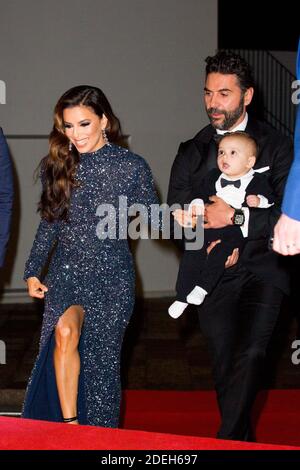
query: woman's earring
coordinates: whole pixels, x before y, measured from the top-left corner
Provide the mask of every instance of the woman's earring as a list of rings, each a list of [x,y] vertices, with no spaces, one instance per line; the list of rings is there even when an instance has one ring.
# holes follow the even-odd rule
[[[69,145],[68,149],[69,147],[69,152],[73,151],[72,150],[72,143],[73,142],[69,141]]]
[[[108,144],[109,143],[108,138],[106,133],[106,129],[104,129],[106,128],[102,129],[102,136],[105,144]]]

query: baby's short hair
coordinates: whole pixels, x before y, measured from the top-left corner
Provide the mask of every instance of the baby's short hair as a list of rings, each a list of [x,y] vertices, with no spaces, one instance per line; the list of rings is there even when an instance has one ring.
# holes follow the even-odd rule
[[[248,133],[244,131],[238,131],[234,132],[228,132],[224,134],[220,135],[218,135],[216,140],[217,142],[218,148],[220,144],[225,138],[232,137],[239,137],[249,144],[250,144],[253,152],[253,156],[257,157],[259,150],[258,144],[255,138]]]

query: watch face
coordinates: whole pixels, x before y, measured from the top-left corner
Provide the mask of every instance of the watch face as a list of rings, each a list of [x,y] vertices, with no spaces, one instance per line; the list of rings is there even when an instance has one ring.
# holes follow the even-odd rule
[[[234,224],[237,225],[243,225],[244,221],[244,214],[239,214],[239,213],[234,215]]]

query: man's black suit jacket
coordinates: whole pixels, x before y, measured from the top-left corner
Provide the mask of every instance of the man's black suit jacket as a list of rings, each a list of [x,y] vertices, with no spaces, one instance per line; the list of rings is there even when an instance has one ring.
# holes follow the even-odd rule
[[[248,123],[245,131],[255,138],[259,148],[257,160],[254,168],[259,169],[267,166],[271,167],[266,173],[273,191],[275,202],[270,211],[263,211],[259,209],[250,209],[249,237],[242,255],[240,261],[247,269],[263,279],[278,287],[288,294],[289,290],[289,280],[286,259],[268,249],[268,238],[281,213],[280,209],[286,180],[293,157],[292,141],[265,123],[255,120],[249,116]],[[178,152],[172,167],[168,195],[168,205],[178,203],[183,206],[187,204],[201,193],[202,180],[207,175],[207,160],[209,156],[209,148],[215,134],[215,129],[209,124],[192,139],[180,144]]]

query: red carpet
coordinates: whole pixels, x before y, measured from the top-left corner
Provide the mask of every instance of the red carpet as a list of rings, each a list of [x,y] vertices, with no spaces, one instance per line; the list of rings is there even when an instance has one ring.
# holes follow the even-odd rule
[[[123,450],[196,449],[200,450],[225,449],[241,449],[245,450],[256,449],[290,449],[296,446],[300,449],[300,390],[275,390],[267,394],[261,393],[256,408],[256,415],[263,409],[256,428],[257,441],[282,445],[255,444],[212,439],[215,435],[219,422],[214,393],[210,392],[128,391],[124,394],[125,415],[123,421],[123,425],[127,430],[121,430],[98,428],[90,426],[74,426],[13,418],[0,418],[0,449],[28,450],[35,449],[50,449]],[[142,430],[153,431],[144,433]]]
[[[0,420],[0,450],[7,450],[167,450],[259,450],[291,450],[297,448],[289,446],[274,446],[266,444],[255,444],[187,436],[180,436],[139,431],[108,429],[89,426],[75,426],[14,418],[2,418]]]
[[[123,427],[127,429],[135,429],[159,432],[198,436],[215,437],[217,432],[220,420],[214,391],[177,392],[173,391],[130,391],[124,393],[125,416],[123,418]],[[295,390],[281,390],[263,391],[258,395],[253,414],[253,424],[256,431],[256,441],[274,444],[284,444],[300,446],[300,389]]]

